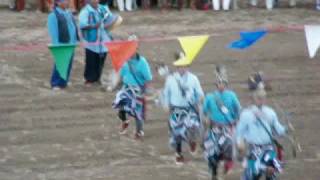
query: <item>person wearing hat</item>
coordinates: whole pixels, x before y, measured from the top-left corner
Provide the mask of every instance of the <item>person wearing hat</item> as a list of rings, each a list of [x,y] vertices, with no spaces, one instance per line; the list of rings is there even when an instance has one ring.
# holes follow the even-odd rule
[[[204,139],[204,143],[203,143],[205,158],[207,160],[210,171],[212,175],[212,179],[215,179],[217,175],[217,169],[219,162],[224,161],[224,169],[226,174],[230,170],[233,164],[233,156],[234,152],[233,139],[233,134],[234,128],[236,123],[239,118],[241,108],[239,100],[235,92],[228,88],[228,81],[225,68],[222,66],[216,66],[216,85],[217,89],[213,92],[206,95],[203,103],[203,112],[205,116],[209,119],[208,123],[209,127]]]
[[[189,67],[192,61],[192,60],[186,58],[184,53],[180,53],[177,60],[173,64],[177,69],[175,73],[170,74],[166,79],[165,86],[162,93],[163,97],[163,106],[165,107],[166,111],[170,111],[169,122],[168,122],[170,133],[170,144],[172,148],[176,150],[176,163],[179,165],[184,162],[184,157],[182,154],[182,143],[187,143],[190,147],[191,153],[195,153],[196,149],[196,139],[200,134],[201,126],[199,114],[198,106],[204,95],[202,88],[198,79],[196,75],[189,71]]]
[[[152,72],[148,60],[137,52],[121,67],[119,73],[120,79],[122,83],[122,89],[117,93],[115,101],[113,103],[113,108],[118,109],[118,117],[121,119],[122,123],[120,131],[120,134],[125,134],[129,125],[129,121],[128,116],[134,117],[136,124],[135,139],[142,140],[144,135],[144,131],[143,127],[145,118],[145,96],[148,90],[147,84],[152,81]],[[130,36],[128,40],[137,40],[135,36]]]
[[[79,40],[76,23],[74,18],[73,17],[72,13],[67,10],[68,6],[68,0],[55,0],[54,2],[54,6],[53,10],[48,16],[47,26],[48,26],[49,35],[51,39],[51,44],[53,45],[70,44],[76,44]],[[70,73],[71,71],[73,60],[73,55],[72,55],[70,63],[68,67],[68,70],[67,79],[65,80],[61,77],[56,68],[56,66],[54,66],[53,71],[51,78],[51,87],[55,90],[59,90],[59,89],[67,87],[68,82]]]
[[[276,112],[270,107],[266,105],[266,92],[261,85],[257,90],[253,92],[252,99],[253,97],[253,104],[241,112],[239,122],[236,128],[236,139],[239,154],[246,157],[245,164],[244,162],[245,168],[243,175],[243,179],[250,180],[254,180],[258,179],[265,174],[267,180],[272,180],[276,179],[276,174],[282,170],[280,161],[282,156],[281,147],[275,137],[285,135],[286,129],[279,121]]]
[[[122,20],[121,16],[115,15],[110,11],[107,5],[103,5],[99,4],[99,0],[87,0],[87,4],[81,9],[79,16],[79,25],[81,30],[82,36],[85,42],[85,62],[84,77],[86,86],[90,86],[94,83],[100,84],[100,80],[105,60],[107,56],[108,49],[105,47],[104,43],[112,41],[111,29],[121,24]]]

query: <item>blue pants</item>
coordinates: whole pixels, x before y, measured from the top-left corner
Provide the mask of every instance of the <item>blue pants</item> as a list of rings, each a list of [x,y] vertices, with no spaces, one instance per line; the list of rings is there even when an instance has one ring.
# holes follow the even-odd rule
[[[56,68],[56,65],[54,65],[51,78],[51,86],[52,88],[55,87],[65,88],[66,87],[69,80],[70,73],[72,68],[73,58],[74,54],[73,56],[72,54],[70,62],[68,69],[67,75],[67,79],[65,80],[62,78]]]

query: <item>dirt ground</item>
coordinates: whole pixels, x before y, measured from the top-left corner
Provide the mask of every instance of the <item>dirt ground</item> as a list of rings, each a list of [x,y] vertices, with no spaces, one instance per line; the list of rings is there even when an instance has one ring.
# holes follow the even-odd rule
[[[15,13],[0,9],[0,180],[130,180],[202,180],[209,179],[206,165],[200,151],[196,157],[187,156],[192,160],[180,168],[174,164],[174,154],[168,147],[167,115],[158,107],[150,103],[148,108],[144,142],[134,141],[132,137],[134,127],[132,123],[129,136],[118,136],[119,120],[110,106],[115,94],[106,91],[101,87],[84,88],[83,83],[83,49],[79,47],[75,58],[70,87],[63,92],[53,92],[48,88],[52,65],[52,58],[45,45],[49,42],[46,26],[46,15],[32,12]],[[241,30],[280,25],[287,26],[291,25],[320,24],[319,12],[303,8],[289,9],[284,8],[269,12],[263,9],[243,10],[228,12],[204,12],[187,10],[181,11],[142,11],[122,14],[125,23],[114,32],[115,39],[125,38],[132,32],[143,38],[160,37],[171,37],[185,35],[212,34],[211,38],[191,67],[193,72],[198,75],[206,92],[213,90],[213,69],[215,64],[225,64],[228,70],[232,88],[237,92],[244,107],[250,102],[245,82],[249,74],[255,70],[263,70],[272,80],[273,91],[269,95],[269,103],[279,111],[282,118],[284,112],[293,112],[292,121],[296,129],[296,133],[304,151],[295,159],[290,157],[286,159],[285,171],[280,177],[285,180],[320,180],[320,146],[318,133],[320,125],[319,117],[320,113],[320,55],[312,60],[308,58],[303,31],[293,31],[269,34],[256,45],[245,51],[232,51],[224,47],[237,37],[237,33]],[[177,40],[161,40],[163,41],[143,42],[140,47],[140,52],[149,59],[153,66],[159,61],[171,65],[174,52],[180,48]],[[239,179],[241,170],[238,165],[230,174],[221,178],[233,180]],[[162,87],[159,77],[155,74],[154,87]],[[110,71],[110,62],[105,65],[105,75]]]

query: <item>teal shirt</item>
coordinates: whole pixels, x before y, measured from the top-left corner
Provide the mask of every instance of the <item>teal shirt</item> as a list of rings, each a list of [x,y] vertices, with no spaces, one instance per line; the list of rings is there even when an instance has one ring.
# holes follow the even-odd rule
[[[241,106],[237,96],[233,91],[229,90],[225,90],[222,92],[216,91],[212,93],[207,94],[205,97],[203,105],[203,113],[211,120],[217,123],[222,124],[227,124],[235,122],[239,117]],[[221,100],[228,111],[224,113],[219,108],[217,103],[216,102],[216,98],[220,99]]]
[[[55,45],[59,44],[59,37],[58,22],[55,14],[53,10],[48,16],[48,19],[47,23],[49,34],[51,41],[51,43]],[[76,44],[77,42],[76,26],[75,25],[73,21],[73,17],[72,13],[66,10],[64,10],[58,7],[56,7],[58,13],[64,16],[67,22],[67,25],[69,33],[70,41],[69,43],[72,44]]]
[[[259,116],[264,118],[260,118],[263,123],[268,130],[268,131],[274,135],[283,135],[287,132],[286,131],[285,127],[281,124],[280,123],[276,114],[273,109],[269,107],[264,105],[260,110],[257,106],[252,106],[245,109],[241,113],[239,122],[237,125],[236,130],[237,142],[240,142],[242,140],[250,144],[256,144],[260,145],[267,144],[271,144],[272,142],[271,138],[270,137],[264,128],[258,121],[256,117],[255,113],[262,114]]]
[[[111,20],[115,18],[116,16],[112,14],[107,5],[98,5],[98,9],[94,9],[90,4],[87,4],[86,6],[81,9],[79,16],[79,23],[80,29],[87,26],[92,25],[94,25],[100,22],[102,22],[100,27],[97,29],[82,30],[82,35],[85,41],[92,43],[96,42],[101,44],[88,44],[86,45],[86,49],[88,49],[94,52],[99,53],[107,52],[108,51],[104,44],[102,43],[108,42],[112,40],[111,35],[111,34],[108,30],[104,28],[104,26],[111,23]],[[108,17],[106,18],[104,20],[104,17]]]
[[[140,58],[138,60],[136,57],[131,59],[123,65],[121,69],[120,70],[120,74],[122,81],[124,85],[132,86],[136,86],[140,85],[141,86],[145,85],[147,82],[152,80],[152,75],[151,70],[149,64],[145,58],[143,56],[139,55]],[[133,72],[131,72],[129,67],[128,63],[130,63]],[[134,77],[135,74],[136,80]],[[134,76],[133,74],[134,72]]]

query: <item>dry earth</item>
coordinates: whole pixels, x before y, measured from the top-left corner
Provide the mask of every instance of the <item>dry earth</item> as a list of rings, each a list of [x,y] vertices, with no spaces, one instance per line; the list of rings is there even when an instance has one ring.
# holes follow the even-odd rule
[[[0,180],[109,180],[113,179],[124,180],[162,180],[166,179],[177,180],[204,180],[209,178],[206,165],[200,152],[196,157],[189,157],[192,161],[182,167],[177,167],[174,163],[173,152],[168,148],[167,117],[160,108],[149,105],[145,130],[146,135],[143,143],[134,141],[132,137],[118,136],[119,121],[110,106],[115,93],[104,92],[102,87],[84,88],[83,83],[83,50],[78,47],[71,79],[72,85],[63,92],[53,92],[48,88],[52,64],[52,58],[46,48],[48,41],[46,26],[46,15],[33,12],[14,13],[1,9],[0,16]],[[249,73],[258,69],[263,70],[272,80],[273,91],[269,95],[271,105],[288,112],[293,112],[292,122],[296,128],[296,133],[304,151],[295,159],[287,158],[286,170],[280,177],[285,180],[320,180],[320,146],[318,133],[320,125],[319,117],[320,113],[320,55],[312,60],[308,59],[303,31],[293,31],[269,34],[255,46],[243,52],[234,51],[224,48],[228,43],[236,38],[239,30],[281,25],[320,24],[319,13],[309,9],[282,9],[269,12],[261,9],[222,13],[193,11],[187,10],[181,12],[175,11],[162,12],[158,11],[143,11],[122,14],[125,20],[124,24],[114,32],[115,38],[125,38],[130,32],[145,37],[169,37],[181,35],[212,34],[210,40],[192,66],[192,70],[200,77],[202,85],[207,92],[213,89],[213,69],[215,64],[222,63],[228,67],[232,88],[239,94],[243,107],[248,104],[249,100],[245,82]],[[151,62],[153,66],[160,61],[170,64],[173,60],[173,54],[179,47],[177,40],[162,40],[164,41],[142,42],[140,50]],[[223,179],[239,179],[241,169],[237,168]],[[161,83],[156,75],[154,86],[160,87]],[[105,75],[110,69],[110,62],[105,65]]]

